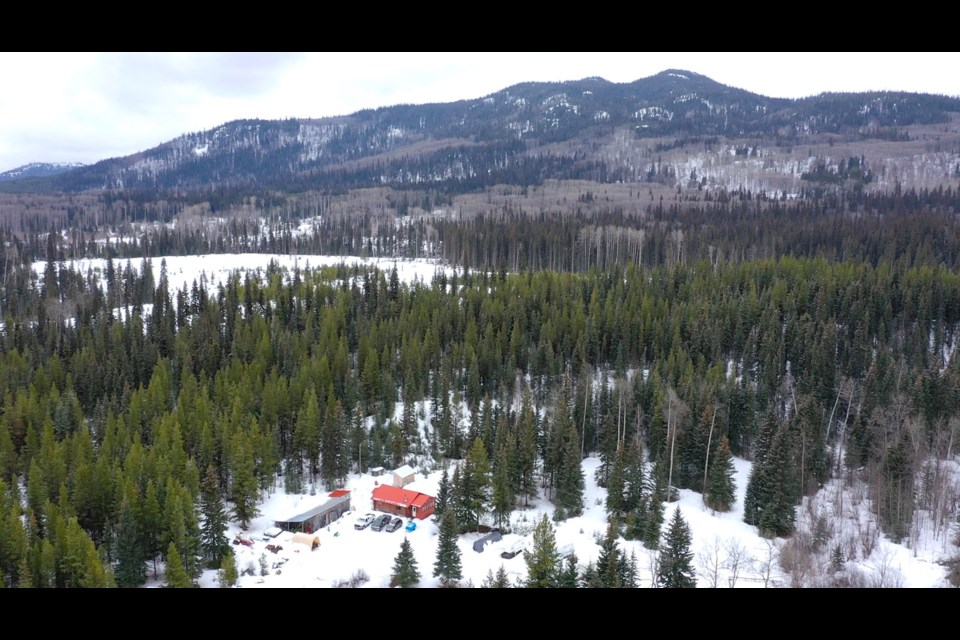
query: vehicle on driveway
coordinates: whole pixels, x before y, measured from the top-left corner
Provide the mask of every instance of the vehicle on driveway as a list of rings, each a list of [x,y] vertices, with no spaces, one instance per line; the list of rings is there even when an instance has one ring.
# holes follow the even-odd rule
[[[386,525],[385,530],[388,532],[393,532],[400,528],[403,524],[403,522],[400,518],[396,517],[391,520],[389,524]]]
[[[254,541],[247,536],[246,534],[242,533],[238,533],[235,537],[233,541],[233,545],[242,545],[250,547],[254,546]]]
[[[505,559],[511,559],[523,552],[525,548],[525,539],[521,538],[506,546],[501,553],[501,557]]]
[[[375,531],[380,531],[386,527],[390,522],[392,518],[390,515],[382,515],[375,520],[371,526],[371,529]]]
[[[405,530],[409,532],[411,532],[415,530],[417,526],[415,521],[414,520],[410,520],[408,524],[406,525]]]
[[[371,513],[366,513],[366,514],[357,518],[354,525],[355,529],[360,530],[364,529],[372,524],[376,518],[375,514]]]

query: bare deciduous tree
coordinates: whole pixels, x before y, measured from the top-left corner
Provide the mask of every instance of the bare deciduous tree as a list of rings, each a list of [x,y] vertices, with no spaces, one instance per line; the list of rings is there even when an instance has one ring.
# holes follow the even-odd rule
[[[724,564],[721,558],[721,553],[722,545],[719,537],[715,536],[712,542],[704,547],[697,555],[698,575],[706,579],[708,584],[709,588],[717,588],[720,576],[720,571]]]
[[[779,558],[780,550],[775,540],[769,539],[763,539],[765,547],[761,556],[752,560],[751,567],[754,574],[763,584],[764,588],[769,588],[772,580],[774,570],[776,569]]]
[[[735,538],[729,538],[725,546],[726,556],[724,567],[728,572],[728,584],[730,588],[734,588],[743,568],[752,564],[753,559],[749,554],[745,546]]]
[[[871,588],[902,588],[904,585],[904,577],[898,565],[895,567],[895,555],[891,550],[887,549],[880,554],[879,559],[872,566],[874,573],[870,578],[868,583]]]

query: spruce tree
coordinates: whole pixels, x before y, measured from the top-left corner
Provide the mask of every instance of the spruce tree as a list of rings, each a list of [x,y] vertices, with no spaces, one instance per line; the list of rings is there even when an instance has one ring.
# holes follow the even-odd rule
[[[461,489],[458,496],[458,500],[461,506],[457,519],[462,531],[477,531],[482,520],[488,509],[490,486],[490,473],[486,450],[482,438],[477,438],[473,443],[463,464],[463,471],[461,475]]]
[[[799,487],[796,463],[793,456],[794,446],[788,423],[783,423],[778,429],[756,475],[751,474],[751,482],[756,482],[756,524],[761,535],[768,537],[788,535],[794,531],[796,512],[795,507],[799,499]]]
[[[580,516],[583,511],[583,496],[585,488],[585,482],[582,467],[582,461],[579,438],[576,426],[573,422],[569,420],[562,446],[560,463],[555,473],[555,490],[553,502],[564,510],[567,516]]]
[[[207,469],[201,488],[201,507],[203,518],[200,537],[200,546],[201,554],[207,567],[216,568],[220,566],[223,558],[230,550],[230,543],[225,533],[228,523],[226,511],[221,496],[219,480],[215,469],[211,464]]]
[[[436,561],[433,570],[433,576],[440,578],[441,584],[445,587],[455,586],[462,577],[461,554],[458,544],[458,527],[455,510],[447,508],[441,518]]]
[[[167,550],[166,579],[166,586],[172,588],[192,588],[193,584],[182,563],[180,553],[175,544],[171,541]]]
[[[439,521],[442,517],[443,513],[447,508],[450,502],[450,495],[451,491],[450,482],[447,465],[444,465],[438,487],[434,510],[435,516]]]
[[[663,522],[664,522],[664,509],[663,502],[656,498],[655,493],[651,493],[651,496],[647,505],[647,511],[645,515],[645,520],[643,528],[643,546],[649,549],[655,549],[659,548]]]
[[[115,578],[117,586],[123,588],[130,588],[142,586],[147,581],[147,571],[145,561],[145,555],[142,547],[134,513],[129,501],[124,499],[121,505],[120,514],[116,538],[116,563]]]
[[[328,387],[325,416],[321,426],[320,434],[320,449],[321,459],[320,463],[321,477],[327,489],[332,489],[340,485],[346,478],[348,466],[344,460],[346,456],[346,422],[341,402],[335,395],[332,382]]]
[[[234,503],[233,512],[242,529],[246,530],[251,520],[258,515],[257,502],[259,495],[259,488],[255,472],[256,468],[254,455],[247,436],[239,431],[233,440],[231,486],[231,496]]]
[[[536,473],[537,449],[537,430],[536,417],[532,408],[529,390],[525,388],[522,399],[518,428],[519,433],[516,460],[516,471],[518,495],[523,497],[524,506],[529,506],[529,499],[538,497],[538,491]]]
[[[615,453],[613,459],[613,463],[609,468],[606,479],[607,496],[606,499],[606,508],[608,515],[618,517],[623,515],[625,504],[624,493],[625,495],[625,457],[624,450],[621,446]]]
[[[560,557],[556,545],[554,527],[547,515],[543,514],[540,520],[535,526],[532,535],[532,549],[524,554],[527,567],[528,575],[525,585],[528,588],[556,588],[558,584]]]
[[[708,472],[707,490],[704,499],[705,504],[715,511],[726,512],[732,508],[735,501],[735,491],[736,487],[734,479],[735,468],[727,437],[723,436],[713,457],[712,464]]]
[[[481,585],[481,588],[509,588],[511,587],[507,573],[502,563],[496,574],[489,570],[487,575]]]
[[[570,554],[566,559],[560,562],[560,567],[558,577],[558,588],[577,588],[580,586],[579,581],[579,574],[578,559],[575,554]]]
[[[696,588],[695,570],[693,566],[693,553],[691,549],[692,538],[688,525],[682,516],[678,505],[664,537],[664,541],[659,553],[657,572],[656,578],[658,586],[662,588]]]
[[[769,483],[765,475],[765,470],[767,466],[767,455],[779,427],[779,421],[772,406],[766,415],[753,448],[753,459],[750,473],[745,491],[744,506],[744,522],[753,525],[758,525],[765,505],[768,501]]]
[[[405,536],[398,554],[395,558],[393,569],[391,576],[390,587],[396,587],[407,588],[415,586],[420,580],[420,575],[416,561],[409,541]]]
[[[147,486],[141,512],[141,522],[138,530],[142,532],[142,537],[145,547],[144,551],[148,560],[152,560],[153,568],[153,577],[156,581],[158,574],[158,560],[162,550],[161,536],[162,516],[155,482],[151,479],[147,481]]]
[[[833,547],[831,554],[831,569],[834,573],[844,571],[845,565],[845,561],[841,546],[839,543]]]
[[[639,585],[639,573],[635,551],[631,550],[629,559],[624,552],[621,555],[621,586],[624,588],[637,588]]]
[[[491,510],[497,527],[503,527],[508,524],[516,499],[516,490],[511,472],[513,465],[512,442],[501,444],[496,453],[494,466],[491,481],[492,488],[491,495]]]
[[[617,545],[617,538],[619,534],[619,528],[615,518],[611,517],[608,523],[607,533],[602,543],[596,564],[596,575],[595,586],[601,588],[619,588],[623,586],[621,582],[621,562],[623,553]]]
[[[238,569],[236,563],[236,558],[231,548],[227,552],[221,559],[218,575],[219,583],[221,588],[229,588],[235,586],[238,579]]]

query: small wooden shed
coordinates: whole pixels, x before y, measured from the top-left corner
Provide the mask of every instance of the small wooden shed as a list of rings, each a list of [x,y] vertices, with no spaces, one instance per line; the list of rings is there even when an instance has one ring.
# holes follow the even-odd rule
[[[404,465],[393,471],[393,486],[398,487],[403,487],[413,482],[416,478],[415,470],[410,465]]]

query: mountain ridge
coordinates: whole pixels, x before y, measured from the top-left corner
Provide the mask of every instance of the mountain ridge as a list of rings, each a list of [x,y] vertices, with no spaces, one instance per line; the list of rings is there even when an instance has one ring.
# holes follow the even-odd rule
[[[661,157],[670,150],[713,154],[728,141],[752,140],[751,149],[765,148],[771,155],[801,145],[844,142],[909,141],[908,127],[949,124],[953,113],[960,113],[959,98],[902,92],[826,93],[800,99],[772,98],[716,82],[707,76],[680,69],[671,69],[628,83],[615,83],[595,76],[574,81],[519,83],[483,97],[452,102],[378,107],[327,118],[249,119],[234,120],[208,130],[184,134],[150,149],[27,181],[4,181],[3,190],[79,191],[98,190],[208,191],[219,188],[293,191],[388,186],[431,185],[458,192],[486,187],[499,182],[511,184],[538,183],[545,179],[584,179],[605,182],[686,181],[691,172],[677,167],[663,174]],[[797,165],[790,169],[795,175],[811,168]]]

